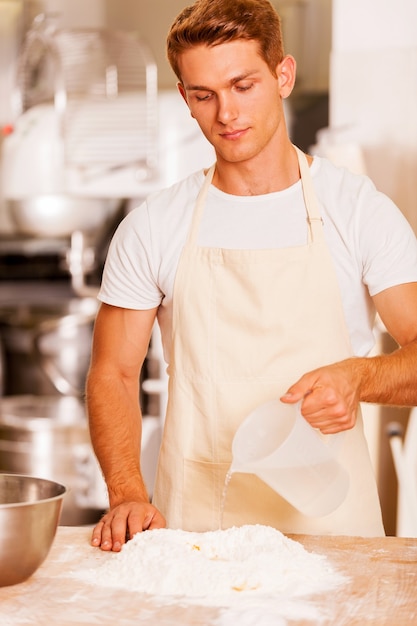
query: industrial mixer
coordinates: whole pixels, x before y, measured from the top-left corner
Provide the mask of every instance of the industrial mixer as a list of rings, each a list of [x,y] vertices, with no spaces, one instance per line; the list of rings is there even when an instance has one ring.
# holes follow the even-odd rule
[[[0,337],[4,344],[4,399],[0,403],[0,440],[0,470],[19,471],[17,466],[9,467],[11,459],[30,465],[36,454],[36,463],[24,469],[56,473],[60,462],[42,442],[59,436],[60,446],[67,434],[77,432],[76,450],[82,450],[82,462],[65,457],[66,474],[73,484],[69,510],[63,512],[63,519],[81,523],[100,514],[105,503],[95,460],[88,442],[87,423],[73,407],[80,405],[87,366],[100,272],[111,235],[123,215],[150,193],[212,163],[215,155],[175,89],[158,94],[157,69],[147,45],[135,34],[93,29],[64,30],[57,28],[54,18],[42,15],[37,18],[23,45],[14,95],[15,119],[2,145],[1,187],[4,201],[14,226],[16,236],[3,240],[3,248],[31,255],[44,251],[54,251],[60,273],[67,273],[70,284],[66,286],[53,280],[41,286],[34,279],[26,291],[6,285],[7,296],[0,305]],[[148,380],[144,380],[141,401],[145,409],[141,457],[145,480],[152,491],[165,403],[165,368],[155,328],[148,356]],[[66,401],[64,426],[60,417],[62,400]],[[16,447],[25,449],[20,456],[8,452]]]

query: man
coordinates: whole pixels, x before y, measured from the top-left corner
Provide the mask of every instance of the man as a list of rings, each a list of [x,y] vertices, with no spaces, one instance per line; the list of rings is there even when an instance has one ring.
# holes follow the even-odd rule
[[[106,264],[100,296],[103,303],[97,317],[87,397],[92,441],[109,489],[110,509],[94,529],[92,543],[104,550],[120,550],[125,538],[143,530],[166,526],[203,531],[247,523],[270,524],[285,532],[379,535],[384,534],[376,486],[362,428],[359,402],[411,405],[417,402],[417,248],[414,235],[399,210],[366,179],[337,168],[324,159],[307,157],[289,142],[282,104],[294,88],[296,61],[283,53],[279,17],[267,0],[199,0],[179,14],[168,35],[168,58],[179,80],[178,89],[216,154],[216,164],[207,172],[198,172],[170,188],[155,194],[125,218],[113,240]],[[222,493],[231,458],[231,441],[241,421],[257,406],[276,397],[287,405],[300,402],[304,418],[324,435],[345,431],[339,458],[351,477],[348,495],[338,510],[323,518],[306,518],[254,475],[236,473],[230,482],[221,521]],[[140,471],[141,414],[138,404],[140,372],[156,316],[160,324],[169,376],[169,400],[153,501],[149,501]],[[394,354],[369,358],[376,310],[400,347]]]

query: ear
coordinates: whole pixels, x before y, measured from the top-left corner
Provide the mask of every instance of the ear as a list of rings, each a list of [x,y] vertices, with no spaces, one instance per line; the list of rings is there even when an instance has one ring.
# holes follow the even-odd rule
[[[188,107],[188,105],[185,89],[183,85],[179,80],[176,85],[179,92],[185,101]]]
[[[294,87],[296,76],[296,62],[294,58],[290,55],[286,55],[283,59],[278,65],[276,71],[277,75],[280,94],[282,98],[287,98],[291,93]]]
[[[187,98],[186,92],[184,87],[182,83],[180,81],[178,82],[177,83],[177,88],[182,97],[187,105],[188,108],[190,109]],[[192,117],[194,117],[193,114],[192,114],[190,110],[191,118]]]

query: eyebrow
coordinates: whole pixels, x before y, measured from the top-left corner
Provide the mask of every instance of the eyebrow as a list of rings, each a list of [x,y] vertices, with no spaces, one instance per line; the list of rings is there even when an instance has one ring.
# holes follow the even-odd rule
[[[254,75],[260,72],[257,70],[251,70],[235,77],[229,80],[228,83],[229,85],[233,85]],[[184,88],[188,91],[214,91],[210,87],[202,85],[184,85]]]

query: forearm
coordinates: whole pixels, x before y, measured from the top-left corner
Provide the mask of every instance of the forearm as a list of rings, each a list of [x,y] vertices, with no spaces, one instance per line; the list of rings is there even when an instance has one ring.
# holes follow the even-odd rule
[[[304,417],[314,428],[318,428],[325,435],[353,428],[356,422],[358,403],[363,402],[399,406],[417,406],[417,341],[415,340],[391,354],[372,357],[354,357],[307,372],[281,396],[281,400],[286,403],[302,402],[301,410]]]
[[[417,341],[414,341],[390,354],[366,358],[359,358],[350,360],[359,377],[359,399],[363,402],[375,403],[398,406],[412,406],[417,405]]]
[[[112,375],[92,370],[87,378],[86,395],[91,439],[94,450],[103,472],[109,493],[110,507],[128,501],[150,501],[140,470],[140,461],[142,418],[139,402],[139,382],[128,380],[123,380]]]

